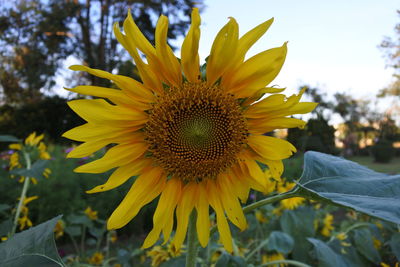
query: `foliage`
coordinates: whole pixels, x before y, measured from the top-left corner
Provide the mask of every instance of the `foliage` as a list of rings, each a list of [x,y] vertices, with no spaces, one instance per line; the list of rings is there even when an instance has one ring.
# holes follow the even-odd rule
[[[122,23],[128,8],[131,8],[133,17],[138,26],[149,40],[154,40],[155,17],[162,13],[172,18],[169,26],[168,39],[175,39],[186,31],[191,10],[194,5],[202,6],[202,1],[180,0],[157,1],[117,0],[119,1],[101,0],[75,1],[37,0],[29,1],[19,0],[12,3],[5,2],[0,9],[0,59],[3,63],[0,67],[0,96],[9,103],[35,102],[41,98],[45,89],[51,89],[55,83],[55,76],[67,57],[83,58],[85,64],[108,71],[117,69],[127,53],[117,48],[117,42],[112,33],[112,27],[114,22]],[[92,76],[90,80],[92,84],[101,85],[107,85],[105,81],[96,78]]]
[[[376,162],[382,163],[386,163],[390,162],[393,157],[395,156],[395,150],[391,141],[385,140],[380,140],[371,148],[373,156]]]
[[[6,134],[22,137],[26,136],[33,131],[44,133],[51,142],[64,143],[68,142],[66,139],[61,137],[62,133],[85,122],[75,115],[68,107],[66,103],[67,100],[57,96],[52,97],[47,97],[40,101],[23,105],[19,107],[15,107],[7,105],[0,107],[0,132]]]

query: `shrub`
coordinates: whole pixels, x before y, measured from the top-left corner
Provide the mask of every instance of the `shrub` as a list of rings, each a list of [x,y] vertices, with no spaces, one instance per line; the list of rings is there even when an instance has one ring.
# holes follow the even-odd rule
[[[395,154],[395,150],[391,141],[385,140],[379,140],[372,148],[372,153],[374,157],[375,162],[384,163],[388,163],[393,158]]]

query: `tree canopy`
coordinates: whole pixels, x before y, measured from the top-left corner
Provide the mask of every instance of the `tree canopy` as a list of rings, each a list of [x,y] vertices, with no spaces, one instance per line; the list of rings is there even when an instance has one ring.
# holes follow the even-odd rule
[[[0,67],[0,98],[2,102],[15,103],[34,101],[43,98],[43,91],[50,90],[55,84],[55,78],[65,60],[71,57],[82,60],[84,65],[109,71],[129,66],[131,70],[133,65],[124,62],[127,54],[119,47],[112,33],[112,26],[114,22],[123,23],[129,8],[136,23],[150,41],[154,42],[154,29],[159,15],[163,14],[169,17],[170,21],[168,36],[171,41],[184,34],[189,25],[191,9],[195,6],[202,8],[202,1],[182,0],[169,0],[165,1],[151,0],[80,0],[34,0],[28,1],[22,0],[10,1],[0,0],[0,59],[2,63]],[[98,85],[107,85],[107,82],[94,77],[85,77],[90,83]]]

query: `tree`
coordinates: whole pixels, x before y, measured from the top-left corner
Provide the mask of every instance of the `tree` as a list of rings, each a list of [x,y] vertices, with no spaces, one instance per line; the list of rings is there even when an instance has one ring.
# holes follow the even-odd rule
[[[4,0],[0,0],[0,59],[2,63],[0,69],[0,95],[4,101],[18,103],[29,99],[33,101],[41,98],[44,90],[49,90],[55,85],[55,77],[66,58],[71,57],[83,60],[83,64],[108,71],[119,69],[127,58],[127,53],[117,46],[117,42],[112,33],[112,26],[114,22],[118,22],[122,25],[129,8],[136,23],[150,41],[154,42],[154,33],[156,20],[161,13],[170,18],[170,22],[168,36],[170,40],[175,39],[186,31],[189,25],[191,9],[196,5],[201,7],[203,1],[181,0],[168,0],[164,1],[152,0],[143,1],[139,0],[31,0],[17,0],[12,3]],[[91,76],[85,76],[92,84],[101,85],[108,85],[107,81]]]
[[[380,46],[381,50],[383,51],[388,62],[389,67],[393,68],[394,72],[393,76],[394,78],[394,82],[390,84],[387,88],[382,89],[379,94],[380,97],[387,96],[400,96],[400,23],[397,23],[394,28],[396,37],[393,39],[389,37],[385,37]],[[400,10],[397,10],[398,14],[400,18]]]

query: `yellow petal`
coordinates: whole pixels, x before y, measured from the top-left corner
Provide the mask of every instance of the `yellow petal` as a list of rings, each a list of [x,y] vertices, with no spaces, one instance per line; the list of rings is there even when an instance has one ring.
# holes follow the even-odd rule
[[[72,110],[85,120],[92,123],[99,124],[105,124],[112,125],[116,127],[130,127],[139,125],[144,124],[147,120],[148,115],[144,112],[131,109],[119,106],[115,106],[108,103],[102,99],[81,99],[77,100],[69,101],[68,104]]]
[[[152,161],[148,159],[140,158],[136,160],[118,168],[113,173],[108,179],[107,182],[101,185],[97,186],[90,190],[86,191],[86,193],[96,193],[110,190],[119,186],[124,183],[133,176],[138,175],[145,169],[150,166]]]
[[[273,131],[273,130],[277,129],[296,128],[294,127],[304,128],[306,122],[302,120],[294,118],[278,117],[279,118],[265,119],[254,119],[248,120],[249,133],[258,134],[262,134]]]
[[[109,149],[103,157],[99,159],[80,166],[74,170],[75,172],[94,173],[101,173],[113,168],[124,165],[142,156],[147,149],[148,145],[144,143],[134,143],[132,144],[123,144],[117,145]]]
[[[68,153],[67,158],[80,158],[88,156],[99,150],[104,147],[110,143],[110,141],[106,139],[102,139],[104,140],[96,140],[88,141],[74,148],[73,149],[72,151]]]
[[[115,75],[102,70],[89,68],[89,67],[81,65],[72,65],[69,69],[76,71],[84,71],[96,76],[102,78],[108,79],[112,81],[121,89],[128,95],[135,99],[135,100],[147,103],[154,101],[154,96],[150,90],[145,87],[137,81],[129,77],[121,75]]]
[[[185,186],[184,191],[183,189],[182,197],[178,204],[176,213],[177,217],[177,228],[173,242],[174,246],[178,251],[180,249],[184,240],[185,239],[188,225],[189,217],[197,201],[198,197],[198,187],[196,182],[191,182]]]
[[[153,228],[154,234],[149,235],[145,240],[141,248],[147,248],[153,245],[158,239],[162,229],[166,226],[169,228],[168,222],[174,215],[174,211],[178,201],[180,198],[182,190],[182,180],[175,178],[168,181],[161,195],[155,212],[153,218]]]
[[[224,246],[224,247],[229,253],[233,251],[232,238],[228,223],[223,210],[221,202],[219,197],[221,193],[216,185],[214,181],[210,180],[208,181],[207,182],[207,193],[209,201],[211,205],[215,211],[216,212],[217,226],[220,236],[221,241]]]
[[[240,170],[240,166],[239,165],[232,167],[232,171],[228,172],[228,176],[231,182],[233,190],[234,190],[236,195],[238,196],[242,203],[246,203],[249,194],[250,188],[249,184],[243,176],[242,172]]]
[[[291,144],[285,140],[280,139],[268,136],[256,135],[250,135],[248,138],[248,145],[260,156],[266,159],[273,160],[279,160],[287,158],[291,156],[295,151],[296,153],[296,148]]]
[[[246,61],[238,68],[229,84],[223,84],[224,88],[226,88],[228,92],[234,93],[239,98],[250,97],[257,93],[259,89],[268,85],[278,74],[285,60],[287,51],[287,47],[286,43],[281,47],[275,48],[267,50],[256,55]]]
[[[169,83],[177,87],[181,86],[182,80],[182,76],[180,64],[178,60],[173,53],[172,50],[167,43],[168,23],[168,18],[162,15],[158,20],[155,33],[156,51],[157,56],[160,60],[163,66],[163,70],[165,78],[169,81]]]
[[[200,65],[198,52],[200,35],[200,25],[201,21],[198,8],[193,8],[191,16],[192,22],[188,33],[185,38],[182,45],[181,52],[181,56],[182,68],[185,75],[188,81],[193,83],[198,82],[200,73],[199,68]]]
[[[230,21],[220,30],[215,39],[213,43],[207,63],[206,73],[207,79],[207,84],[210,85],[214,84],[223,74],[223,73],[231,68],[233,63],[234,58],[233,56],[236,52],[238,44],[238,25],[234,18],[230,18]]]
[[[134,60],[138,69],[141,78],[145,86],[148,90],[152,90],[158,93],[162,93],[163,89],[162,83],[159,78],[150,67],[150,66],[144,63],[139,54],[136,47],[135,42],[129,41],[129,35],[128,37],[122,34],[119,28],[118,23],[115,23],[113,29],[115,35],[117,39],[124,47],[127,50]]]
[[[140,209],[159,195],[165,187],[166,178],[164,172],[162,168],[155,167],[139,176],[132,186],[127,194],[120,204],[115,210],[110,217],[107,223],[107,227],[109,230],[113,229],[117,229],[122,227],[128,223],[132,218],[136,216]]]
[[[22,145],[17,143],[13,143],[15,144],[11,144],[9,145],[9,149],[16,150],[21,150],[22,149]]]
[[[221,193],[220,195],[220,199],[226,213],[231,222],[238,227],[242,231],[247,227],[247,223],[241,206],[237,198],[234,194],[234,191],[229,179],[226,174],[221,174],[217,177],[216,182]]]
[[[196,225],[198,238],[200,243],[202,247],[206,247],[208,243],[209,239],[210,229],[209,208],[209,204],[207,198],[207,194],[204,182],[198,184],[198,202],[196,203],[197,217]]]
[[[260,167],[254,160],[250,159],[247,159],[240,163],[242,170],[245,174],[248,174],[247,178],[249,178],[248,182],[249,182],[251,188],[261,192],[266,193],[268,190],[267,186],[267,182],[264,178],[264,174],[261,169]]]

